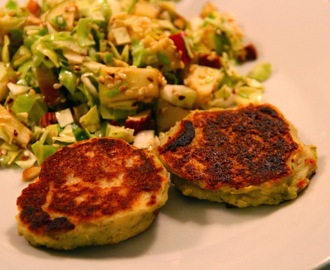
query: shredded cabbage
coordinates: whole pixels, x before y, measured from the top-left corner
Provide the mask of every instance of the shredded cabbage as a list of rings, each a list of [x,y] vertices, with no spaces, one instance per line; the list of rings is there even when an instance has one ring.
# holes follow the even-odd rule
[[[205,5],[199,18],[193,22],[177,12],[174,1],[147,0],[43,0],[41,4],[21,6],[14,0],[9,0],[0,10],[0,166],[17,165],[24,168],[42,164],[45,158],[67,145],[82,140],[105,136],[120,138],[134,144],[136,134],[143,129],[154,135],[168,129],[191,110],[197,109],[224,108],[261,101],[264,89],[262,82],[271,76],[271,66],[268,62],[259,63],[246,75],[239,73],[238,65],[257,59],[256,49],[251,42],[247,41],[238,22],[229,14],[221,12],[210,3]],[[138,118],[145,112],[151,112],[147,118]],[[129,124],[134,115],[134,127]],[[189,73],[193,66],[195,73]],[[210,76],[204,72],[211,71]]]

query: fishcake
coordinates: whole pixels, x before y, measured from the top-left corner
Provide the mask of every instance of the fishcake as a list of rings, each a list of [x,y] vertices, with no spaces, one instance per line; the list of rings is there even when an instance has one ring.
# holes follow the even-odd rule
[[[315,173],[317,169],[317,154],[315,145],[304,145],[298,137],[296,129],[283,115],[277,108],[270,104],[249,104],[251,105],[228,109],[220,109],[204,111],[194,111],[168,131],[160,140],[160,144],[157,149],[158,154],[163,163],[171,174],[171,180],[176,188],[180,190],[184,195],[217,202],[223,202],[238,207],[257,206],[262,204],[275,205],[283,201],[295,199],[302,190],[308,186],[310,179]]]
[[[46,159],[42,165],[40,173],[37,179],[22,191],[17,200],[17,204],[19,212],[17,216],[19,234],[24,236],[32,245],[49,247],[55,249],[63,249],[67,250],[82,246],[112,244],[119,242],[134,236],[147,229],[156,217],[160,208],[167,202],[169,182],[167,172],[157,156],[145,150],[135,148],[123,140],[107,138],[98,138],[81,142],[65,147]]]

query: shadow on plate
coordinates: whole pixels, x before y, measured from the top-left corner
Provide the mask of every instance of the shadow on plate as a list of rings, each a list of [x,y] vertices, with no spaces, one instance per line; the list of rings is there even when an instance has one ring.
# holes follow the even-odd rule
[[[292,202],[284,202],[276,206],[263,206],[243,208],[243,209],[229,206],[223,203],[210,202],[205,200],[201,200],[194,198],[184,196],[172,186],[171,187],[169,193],[169,199],[167,203],[162,209],[162,213],[175,220],[181,223],[192,222],[202,225],[209,225],[217,223],[224,225],[230,225],[239,222],[248,222],[252,219],[261,218],[271,214],[290,204]]]

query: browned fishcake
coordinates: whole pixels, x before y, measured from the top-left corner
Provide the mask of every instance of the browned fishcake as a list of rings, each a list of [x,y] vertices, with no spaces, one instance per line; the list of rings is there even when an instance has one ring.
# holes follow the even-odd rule
[[[315,173],[317,166],[316,147],[303,145],[298,138],[294,128],[275,107],[269,104],[254,105],[224,110],[194,111],[169,131],[164,138],[161,138],[161,144],[158,148],[159,156],[172,175],[172,180],[176,187],[186,195],[214,201],[225,202],[240,207],[263,204],[277,204],[282,201],[295,198],[300,191],[308,185],[310,177]]]
[[[65,249],[71,249],[80,246],[115,243],[136,235],[146,229],[151,223],[157,214],[160,207],[166,202],[168,186],[167,172],[156,156],[144,150],[135,148],[122,140],[105,138],[100,138],[74,144],[59,151],[50,157],[43,163],[39,178],[25,189],[17,200],[19,212],[17,217],[19,232],[24,235],[29,242],[35,245],[44,245],[52,248]]]

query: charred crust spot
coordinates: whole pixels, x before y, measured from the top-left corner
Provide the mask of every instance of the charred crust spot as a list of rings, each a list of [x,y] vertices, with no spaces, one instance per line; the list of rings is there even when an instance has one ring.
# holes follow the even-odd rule
[[[152,77],[148,76],[147,78],[149,82],[154,82],[154,79]]]
[[[21,196],[17,199],[17,203],[22,209],[20,216],[21,220],[26,224],[29,224],[30,229],[36,232],[45,231],[50,234],[62,231],[63,232],[72,230],[76,227],[64,217],[52,219],[50,215],[44,211],[43,211],[41,206],[46,203],[46,198],[45,194],[48,194],[49,188],[46,184],[42,182],[37,182],[39,183],[34,183],[29,186],[29,189],[24,189]]]
[[[31,231],[42,234],[53,234],[57,232],[66,232],[74,229],[76,223],[114,215],[119,212],[132,209],[141,196],[147,192],[151,194],[151,198],[147,205],[152,205],[157,203],[155,194],[159,192],[166,178],[163,174],[165,169],[154,161],[147,152],[133,147],[124,141],[115,139],[101,138],[90,140],[66,147],[55,153],[44,161],[38,180],[23,190],[22,194],[17,200],[17,205],[21,210],[19,214],[22,222],[28,226]],[[56,213],[56,218],[51,217],[52,213]]]
[[[67,231],[73,230],[75,227],[71,222],[70,223],[66,217],[58,217],[60,218],[56,218],[47,223],[45,228],[48,233],[64,231],[64,232]]]
[[[180,129],[177,136],[170,138],[169,142],[160,148],[160,153],[172,172],[180,177],[189,181],[196,182],[208,190],[217,189],[223,186],[238,188],[261,184],[268,181],[275,181],[292,173],[291,169],[287,164],[292,152],[298,148],[297,143],[293,140],[288,123],[278,111],[269,104],[256,106],[252,105],[238,109],[229,110],[196,112],[192,114],[184,122],[195,126],[196,138],[192,144],[185,144],[185,147],[177,147],[177,143],[184,133]]]
[[[182,121],[182,123],[180,127],[181,128],[178,134],[175,138],[170,139],[170,142],[165,146],[163,150],[162,149],[159,151],[163,152],[170,151],[175,151],[180,147],[189,145],[191,143],[195,136],[195,130],[193,125],[191,121]]]

